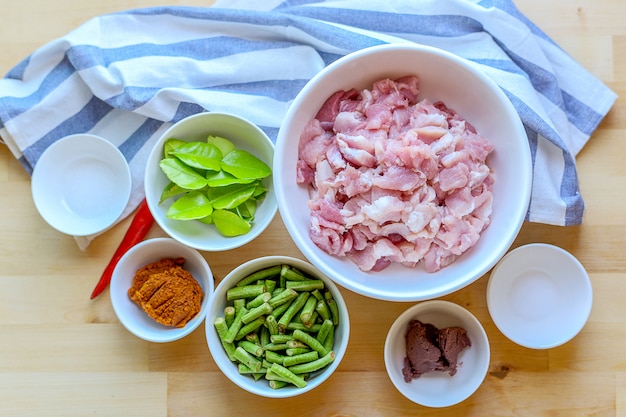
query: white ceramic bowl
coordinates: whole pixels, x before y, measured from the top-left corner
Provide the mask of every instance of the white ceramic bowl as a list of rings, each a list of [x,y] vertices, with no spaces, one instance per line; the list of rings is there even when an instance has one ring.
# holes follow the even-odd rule
[[[329,378],[339,365],[347,350],[350,331],[350,324],[348,312],[342,296],[336,285],[309,263],[296,258],[281,256],[268,256],[251,260],[241,265],[232,271],[220,282],[210,303],[205,323],[207,343],[212,356],[219,368],[234,384],[247,391],[262,397],[277,398],[285,398],[300,395],[310,391],[317,387]],[[311,276],[323,280],[338,305],[340,321],[335,330],[335,338],[333,348],[335,359],[326,367],[312,375],[305,387],[299,388],[291,385],[278,389],[271,388],[263,377],[256,382],[251,376],[239,374],[236,364],[229,359],[222,345],[214,325],[215,318],[222,315],[227,304],[226,292],[242,279],[254,272],[273,266],[283,264],[290,265]]]
[[[251,231],[243,235],[232,237],[225,237],[218,232],[214,225],[209,225],[196,221],[173,220],[166,217],[166,212],[173,202],[173,198],[159,204],[161,193],[169,181],[158,165],[163,156],[163,143],[170,138],[177,138],[188,142],[205,140],[209,134],[223,137],[233,142],[237,147],[253,154],[271,167],[274,150],[274,146],[269,137],[257,126],[239,116],[221,113],[199,113],[181,120],[170,127],[157,142],[148,158],[145,175],[145,191],[147,203],[157,223],[168,235],[186,245],[202,251],[222,251],[237,248],[251,241],[263,232],[274,218],[277,208],[271,175],[262,181],[268,190],[266,198],[258,205]]]
[[[432,300],[419,303],[407,309],[396,319],[390,328],[387,335],[384,348],[384,360],[388,375],[395,387],[407,398],[415,403],[430,407],[446,407],[462,402],[473,394],[483,382],[489,368],[490,360],[490,347],[488,338],[482,326],[475,316],[466,309],[452,302],[440,300]],[[467,332],[471,345],[463,350],[460,355],[456,374],[452,376],[444,372],[433,372],[424,374],[408,383],[404,379],[402,371],[406,354],[406,345],[405,338],[410,320],[418,319],[423,323],[430,323],[440,329],[445,327],[458,326],[464,328]]]
[[[530,196],[532,169],[528,141],[522,124],[513,106],[498,86],[475,66],[456,56],[437,49],[417,45],[395,44],[368,48],[343,57],[322,70],[301,90],[288,111],[277,138],[274,162],[274,182],[280,214],[289,233],[297,246],[310,262],[340,285],[360,294],[374,298],[393,301],[414,301],[435,298],[451,293],[471,283],[489,271],[506,252],[517,235],[526,215]],[[483,232],[479,242],[452,264],[434,273],[427,273],[419,266],[413,269],[394,265],[379,273],[362,271],[348,259],[330,256],[315,245],[308,236],[310,215],[307,188],[296,183],[296,168],[299,138],[304,125],[314,117],[327,98],[337,90],[371,88],[372,82],[386,77],[393,78],[415,73],[420,79],[420,99],[428,98],[432,101],[442,101],[472,123],[495,147],[488,160],[496,175],[491,225]]]
[[[34,203],[42,218],[52,227],[65,234],[77,236],[85,236],[100,232],[110,227],[121,215],[129,200],[131,191],[131,172],[123,154],[110,142],[103,138],[89,134],[76,134],[62,138],[48,147],[41,156],[34,168],[31,186]]]
[[[500,331],[512,341],[529,348],[544,349],[555,347],[568,342],[582,330],[591,312],[593,297],[591,282],[583,265],[572,255],[561,248],[549,244],[538,243],[521,246],[511,251],[496,265],[491,274],[487,289],[487,298],[488,308],[494,322]]]
[[[202,255],[196,250],[186,246],[170,238],[152,238],[139,243],[131,248],[119,261],[114,270],[110,284],[110,295],[113,308],[119,320],[126,329],[136,336],[147,341],[161,343],[174,341],[182,338],[194,331],[203,322],[214,291],[214,281],[211,269]],[[189,271],[202,287],[204,294],[199,313],[182,328],[168,327],[158,323],[150,317],[128,297],[128,290],[132,285],[133,279],[136,271],[149,263],[158,261],[164,258],[176,258],[178,257],[186,258],[183,268]]]

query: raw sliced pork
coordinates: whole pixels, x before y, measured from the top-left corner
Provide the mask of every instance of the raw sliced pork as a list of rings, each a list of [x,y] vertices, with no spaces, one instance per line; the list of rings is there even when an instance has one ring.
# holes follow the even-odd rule
[[[349,258],[363,271],[380,271],[395,262],[413,268],[421,263],[426,271],[434,272],[450,264],[477,242],[481,233],[490,224],[494,175],[486,160],[493,150],[492,144],[477,132],[474,127],[442,102],[418,101],[419,77],[410,75],[395,80],[383,79],[374,83],[371,89],[339,91],[330,96],[314,118],[304,128],[300,138],[297,168],[297,182],[310,188],[310,237],[315,244],[329,254]]]

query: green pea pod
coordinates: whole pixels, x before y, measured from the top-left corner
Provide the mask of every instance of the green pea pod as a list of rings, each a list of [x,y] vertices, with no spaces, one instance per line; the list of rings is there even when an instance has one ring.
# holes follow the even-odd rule
[[[251,228],[251,224],[240,217],[237,214],[227,210],[223,210],[219,209],[214,211],[212,215],[213,222],[220,233],[225,236],[232,237],[245,234],[249,232]]]
[[[184,193],[188,191],[189,190],[184,189],[178,185],[172,182],[170,182],[164,189],[160,197],[159,204],[170,198]]]
[[[251,197],[256,189],[256,185],[252,184],[234,184],[229,186],[210,188],[207,191],[207,196],[215,209],[233,209],[240,205]]]
[[[218,136],[209,135],[207,139],[207,143],[211,144],[219,148],[222,154],[222,155],[226,155],[232,151],[236,149],[235,145],[229,140],[225,138]]]
[[[178,146],[172,153],[172,154],[191,167],[202,169],[205,170],[218,171],[222,168],[220,162],[222,158],[222,154],[219,148],[212,144],[201,142],[189,142]]]
[[[221,187],[230,185],[235,184],[248,184],[256,181],[256,179],[238,178],[234,177],[234,176],[223,171],[213,172],[215,171],[207,171],[206,177],[207,181],[207,185],[210,187]]]
[[[177,147],[186,143],[185,141],[178,139],[174,138],[170,138],[165,141],[163,151],[164,149],[164,157],[167,158],[172,157],[172,153]]]
[[[271,171],[270,167],[258,158],[250,153],[240,149],[235,149],[223,157],[221,164],[221,169],[238,178],[248,178],[261,179],[270,175]]]
[[[178,199],[171,205],[166,214],[168,218],[179,220],[191,220],[204,218],[211,215],[213,212],[213,207],[210,201],[203,192],[197,191],[191,191]]]
[[[205,177],[178,159],[176,158],[166,158],[160,161],[160,167],[170,181],[183,188],[189,190],[197,190],[206,186],[207,182]]]

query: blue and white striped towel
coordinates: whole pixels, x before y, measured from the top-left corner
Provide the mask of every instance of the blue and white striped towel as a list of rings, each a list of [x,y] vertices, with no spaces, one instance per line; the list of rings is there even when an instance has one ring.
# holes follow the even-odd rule
[[[261,126],[274,139],[290,102],[309,79],[329,63],[350,52],[376,44],[411,41],[446,49],[472,61],[500,85],[517,109],[527,129],[533,157],[535,178],[527,221],[569,226],[583,221],[584,203],[579,191],[575,158],[615,101],[616,95],[564,52],[507,0],[353,0],[335,1],[289,0],[283,1],[225,0],[210,8],[167,7],[139,9],[97,17],[35,51],[0,80],[0,136],[29,173],[46,147],[65,135],[82,132],[98,134],[118,145],[130,164],[133,175],[133,197],[124,214],[129,214],[143,197],[143,171],[147,155],[159,135],[175,121],[199,111],[221,111],[237,113]],[[76,240],[84,250],[93,236]]]

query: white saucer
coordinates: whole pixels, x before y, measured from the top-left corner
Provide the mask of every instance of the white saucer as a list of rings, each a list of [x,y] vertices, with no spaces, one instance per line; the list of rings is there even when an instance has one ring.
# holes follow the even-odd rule
[[[110,142],[97,136],[88,134],[69,135],[59,140],[47,148],[38,160],[32,175],[32,194],[35,206],[44,220],[52,227],[63,233],[76,236],[85,236],[100,232],[111,226],[121,215],[129,200],[131,191],[131,174],[130,169],[122,153]]]
[[[565,343],[577,335],[584,326],[591,312],[593,293],[591,284],[586,270],[578,260],[565,250],[552,245],[537,243],[519,247],[507,254],[492,271],[487,288],[487,297],[488,309],[495,324],[502,333],[517,344],[534,349],[545,349],[555,347]]]

